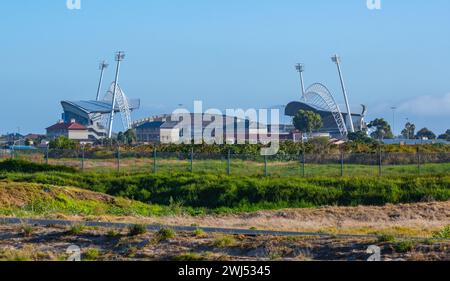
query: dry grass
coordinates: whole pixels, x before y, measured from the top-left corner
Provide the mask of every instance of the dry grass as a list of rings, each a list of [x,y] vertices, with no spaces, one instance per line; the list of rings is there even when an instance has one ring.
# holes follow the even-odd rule
[[[446,202],[441,202],[410,204],[390,205],[379,207],[364,206],[354,207],[336,207],[332,206],[314,209],[290,209],[274,211],[262,211],[244,214],[220,215],[191,216],[183,215],[155,217],[114,217],[107,216],[91,218],[96,220],[150,224],[177,225],[191,225],[205,227],[217,227],[247,229],[292,231],[309,232],[321,232],[339,234],[385,234],[410,237],[430,237],[447,226],[450,219],[450,201]],[[74,217],[75,220],[81,217]]]
[[[373,239],[365,238],[305,237],[286,237],[227,235],[205,234],[200,237],[193,236],[192,233],[180,232],[175,236],[163,243],[151,243],[152,239],[159,234],[150,232],[139,236],[130,237],[125,235],[116,237],[110,237],[108,229],[88,229],[78,236],[67,237],[65,229],[50,226],[44,227],[37,227],[33,239],[17,235],[17,226],[0,225],[0,233],[4,234],[5,238],[0,240],[0,260],[19,261],[54,260],[63,260],[67,259],[66,249],[71,245],[76,245],[80,247],[82,255],[82,260],[88,261],[99,260],[175,260],[187,261],[204,260],[262,261],[275,260],[365,260],[369,257],[366,252],[369,245],[379,245],[382,249],[382,259],[389,260],[401,259],[408,260],[450,260],[449,242],[439,242],[429,243],[422,241],[416,241],[411,246],[408,241],[402,244],[397,241],[379,242]]]

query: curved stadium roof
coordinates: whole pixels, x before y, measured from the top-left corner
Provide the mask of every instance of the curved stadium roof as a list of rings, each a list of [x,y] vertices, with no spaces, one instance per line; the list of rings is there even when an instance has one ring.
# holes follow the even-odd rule
[[[99,101],[63,101],[60,103],[64,106],[65,105],[70,105],[79,109],[88,114],[97,113],[105,114],[110,113],[111,109],[111,102]],[[140,101],[138,100],[129,100],[130,110],[134,110],[139,108],[140,106]],[[116,104],[115,109],[115,111],[119,112],[119,108]]]

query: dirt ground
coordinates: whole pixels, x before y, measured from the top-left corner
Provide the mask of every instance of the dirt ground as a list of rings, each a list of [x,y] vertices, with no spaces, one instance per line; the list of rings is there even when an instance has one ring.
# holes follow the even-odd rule
[[[373,206],[343,207],[327,207],[308,209],[290,209],[271,211],[261,211],[253,213],[221,215],[189,216],[185,215],[156,217],[109,217],[105,216],[85,217],[54,216],[59,219],[107,221],[122,222],[133,222],[151,224],[174,225],[228,228],[310,232],[324,232],[338,234],[344,233],[349,234],[372,234],[387,233],[395,235],[401,235],[419,237],[429,237],[434,232],[450,224],[450,201],[446,202],[436,202],[411,204],[388,205],[379,207]]]
[[[85,228],[74,234],[68,227],[49,226],[45,227],[0,225],[0,260],[49,260],[66,261],[74,252],[67,252],[70,246],[78,248],[82,260],[177,260],[182,261],[205,260],[261,261],[276,260],[293,260],[297,261],[324,260],[366,260],[372,255],[366,251],[370,246],[374,245],[380,248],[380,259],[385,261],[400,260],[450,260],[450,242],[415,241],[392,241],[384,242],[379,239],[369,238],[350,238],[346,239],[333,237],[313,237],[227,236],[216,234],[206,234],[201,232],[164,234],[158,233],[143,233],[132,237],[128,229],[114,231],[95,228]]]

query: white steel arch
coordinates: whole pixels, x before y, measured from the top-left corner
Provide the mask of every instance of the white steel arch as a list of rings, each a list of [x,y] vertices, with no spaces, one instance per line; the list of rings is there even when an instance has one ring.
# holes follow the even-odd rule
[[[316,83],[309,87],[306,91],[304,98],[306,103],[312,105],[316,108],[322,110],[331,112],[335,120],[341,134],[344,137],[348,135],[348,132],[343,116],[339,107],[331,93],[324,84]]]
[[[122,122],[124,129],[124,130],[128,130],[132,128],[131,111],[128,99],[127,97],[118,84],[116,88],[117,93],[116,94],[116,103],[119,109],[121,116]],[[113,82],[110,87],[108,91],[103,99],[103,101],[111,102],[112,103],[113,98],[114,86],[114,82]]]

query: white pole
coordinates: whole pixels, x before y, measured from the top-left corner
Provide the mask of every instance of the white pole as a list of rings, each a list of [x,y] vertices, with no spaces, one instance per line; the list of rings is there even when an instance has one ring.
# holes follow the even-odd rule
[[[108,138],[112,139],[111,138],[112,136],[112,132],[114,117],[115,111],[116,95],[118,82],[119,78],[120,66],[121,61],[123,60],[125,56],[124,52],[119,52],[116,54],[116,58],[117,64],[116,73],[114,85],[113,96],[112,101],[110,118],[109,123]]]
[[[100,63],[100,71],[101,69],[100,79],[97,92],[96,101],[99,101],[100,97],[100,93],[103,79],[104,71],[104,69],[108,67],[108,63],[107,65],[106,61],[102,61],[104,62]]]
[[[348,114],[348,121],[350,126],[350,130],[351,132],[355,132],[353,121],[352,119],[351,110],[349,105],[347,93],[343,77],[340,65],[340,58],[337,54],[332,57],[332,61],[336,63],[338,69],[341,85]]]

